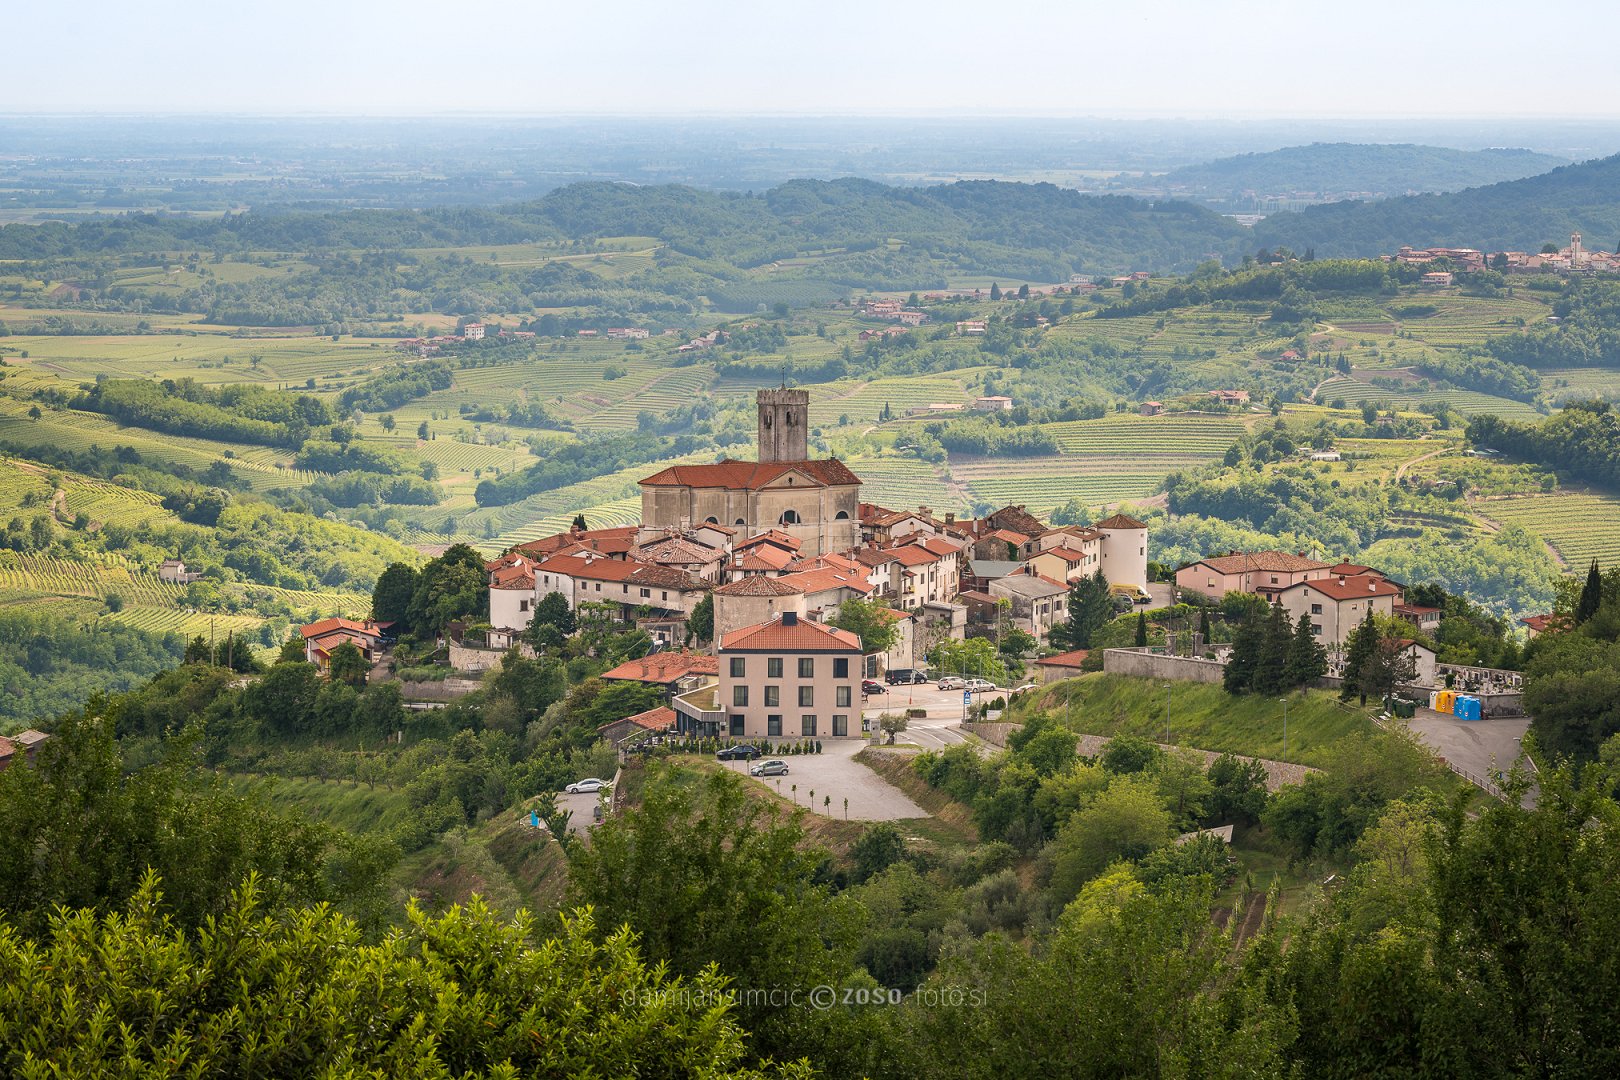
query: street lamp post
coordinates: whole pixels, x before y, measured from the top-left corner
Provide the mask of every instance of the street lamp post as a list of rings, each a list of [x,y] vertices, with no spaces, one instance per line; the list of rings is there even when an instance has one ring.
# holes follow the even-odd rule
[[[1172,683],[1168,682],[1162,685],[1166,692],[1166,744],[1171,744],[1171,717]]]
[[[1284,707],[1283,712],[1283,753],[1285,760],[1287,753],[1287,720],[1288,698],[1285,697],[1280,700]]]

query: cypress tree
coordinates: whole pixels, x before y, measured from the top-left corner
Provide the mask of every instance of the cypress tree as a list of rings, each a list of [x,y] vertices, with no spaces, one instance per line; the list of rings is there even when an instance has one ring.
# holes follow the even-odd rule
[[[1138,647],[1145,647],[1148,643],[1147,623],[1145,612],[1139,612],[1138,615],[1135,638],[1135,645]]]
[[[1282,608],[1272,604],[1267,614],[1261,637],[1261,643],[1252,682],[1254,691],[1264,694],[1275,694],[1284,688],[1284,676],[1291,637],[1290,629]]]
[[[1327,669],[1326,651],[1312,632],[1309,614],[1301,614],[1288,647],[1288,655],[1284,673],[1285,686],[1289,688],[1304,686],[1325,674]]]
[[[1574,623],[1579,626],[1597,613],[1602,601],[1602,580],[1597,560],[1593,559],[1585,582],[1579,595],[1574,614]]]
[[[1263,628],[1254,615],[1250,614],[1239,624],[1233,637],[1232,650],[1223,674],[1223,686],[1229,693],[1240,694],[1252,690],[1255,673],[1263,643]]]
[[[1365,619],[1351,634],[1348,643],[1341,698],[1346,700],[1360,692],[1362,705],[1366,700],[1366,695],[1360,686],[1360,672],[1378,646],[1379,634],[1373,622],[1371,609]]]
[[[1201,609],[1199,618],[1198,631],[1201,641],[1207,648],[1211,639],[1211,632],[1209,616],[1207,609]]]

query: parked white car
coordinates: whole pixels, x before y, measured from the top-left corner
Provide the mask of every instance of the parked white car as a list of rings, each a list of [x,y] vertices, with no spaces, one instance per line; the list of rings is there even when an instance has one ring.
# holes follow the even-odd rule
[[[965,683],[962,678],[955,676],[945,676],[940,679],[937,684],[937,688],[941,690],[947,690],[960,689],[964,688]]]
[[[566,786],[564,790],[568,794],[577,794],[596,793],[610,786],[607,782],[597,778],[586,778]]]
[[[964,688],[976,694],[981,693],[993,692],[997,689],[994,684],[987,680],[979,678],[972,678],[965,681]]]

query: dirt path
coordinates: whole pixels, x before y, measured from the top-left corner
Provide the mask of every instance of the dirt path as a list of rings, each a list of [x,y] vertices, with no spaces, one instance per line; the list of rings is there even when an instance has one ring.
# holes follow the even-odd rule
[[[1397,469],[1394,475],[1394,483],[1400,483],[1409,468],[1424,461],[1440,456],[1451,451],[1453,447],[1444,447],[1402,463]]]

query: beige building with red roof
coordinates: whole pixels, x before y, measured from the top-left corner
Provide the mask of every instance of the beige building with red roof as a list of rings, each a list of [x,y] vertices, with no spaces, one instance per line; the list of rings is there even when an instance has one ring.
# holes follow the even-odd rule
[[[1206,558],[1177,570],[1176,585],[1181,589],[1199,593],[1217,601],[1231,591],[1271,595],[1301,582],[1327,579],[1331,573],[1331,565],[1300,554],[1277,551],[1261,551],[1249,553],[1232,552],[1228,555]]]
[[[721,734],[739,738],[857,738],[861,736],[861,650],[858,636],[787,612],[770,621],[732,631],[721,638],[719,648],[719,683],[712,704],[725,717]]]
[[[382,647],[385,627],[371,620],[358,621],[333,616],[302,626],[300,632],[305,645],[306,659],[323,672],[327,670],[332,652],[345,643],[353,644],[369,663],[375,660]]]
[[[1273,600],[1287,611],[1290,621],[1297,621],[1302,614],[1309,615],[1312,632],[1324,646],[1339,646],[1346,643],[1350,634],[1366,617],[1369,610],[1379,615],[1393,616],[1395,606],[1403,602],[1403,589],[1379,575],[1360,575],[1302,580],[1275,593]]]

